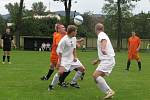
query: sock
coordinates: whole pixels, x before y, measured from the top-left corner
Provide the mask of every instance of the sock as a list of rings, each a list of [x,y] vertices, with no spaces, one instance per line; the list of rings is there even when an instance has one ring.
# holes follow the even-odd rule
[[[70,71],[66,72],[64,72],[63,75],[62,74],[59,78],[59,82],[61,83],[64,82],[65,78],[70,74]]]
[[[141,69],[141,63],[142,62],[138,61],[139,72]]]
[[[48,80],[54,71],[54,69],[49,69],[49,70],[46,76],[47,80]]]
[[[60,76],[58,73],[56,73],[53,78],[53,79],[51,83],[52,86],[54,86],[58,83],[59,79],[59,75]]]
[[[129,59],[127,62],[127,70],[129,70],[130,64],[131,63]]]
[[[7,56],[7,61],[10,62],[10,56]]]
[[[78,71],[78,69],[76,68],[73,70]]]
[[[72,83],[76,83],[78,78],[82,75],[82,72],[81,71],[77,71],[71,82]]]
[[[82,74],[82,77],[84,77],[85,73],[84,71]]]
[[[85,73],[84,71],[81,76],[82,81],[83,80]]]
[[[107,93],[108,90],[112,90],[110,88],[103,77],[100,76],[96,78],[97,86],[105,93]]]
[[[3,56],[3,62],[5,62],[5,60],[6,56]]]

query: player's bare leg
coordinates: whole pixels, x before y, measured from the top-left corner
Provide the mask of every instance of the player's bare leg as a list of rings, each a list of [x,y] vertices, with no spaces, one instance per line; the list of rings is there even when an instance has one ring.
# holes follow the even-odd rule
[[[101,88],[101,92],[102,91],[107,95],[103,98],[106,99],[112,98],[115,93],[108,85],[103,77],[105,76],[105,73],[101,71],[95,71],[93,74],[93,78],[94,78],[96,83],[99,88],[100,90]]]

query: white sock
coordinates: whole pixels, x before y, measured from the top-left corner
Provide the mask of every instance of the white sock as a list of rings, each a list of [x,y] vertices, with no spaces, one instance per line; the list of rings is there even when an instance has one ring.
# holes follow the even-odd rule
[[[51,83],[52,86],[54,86],[58,83],[59,79],[59,75],[60,74],[56,73],[53,78],[52,82]]]
[[[96,78],[98,88],[99,87],[105,94],[106,92],[107,94],[108,90],[112,90],[110,88],[103,77],[100,76]]]
[[[77,71],[71,82],[72,83],[76,83],[78,79],[82,74],[82,72],[81,71]]]

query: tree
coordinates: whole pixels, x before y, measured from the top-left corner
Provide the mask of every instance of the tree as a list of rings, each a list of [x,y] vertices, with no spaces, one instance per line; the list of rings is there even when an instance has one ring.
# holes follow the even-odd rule
[[[96,23],[101,21],[99,21],[100,17],[95,16],[93,13],[89,12],[85,12],[82,16],[84,20],[83,24],[81,25],[80,26],[78,30],[79,32],[84,33],[82,32],[86,33],[86,36],[89,37],[93,37],[95,36],[94,32],[95,34],[95,31],[93,27],[95,27],[95,24],[98,24]]]
[[[56,1],[60,1],[64,3],[65,9],[66,21],[66,26],[70,24],[70,16],[71,6],[72,0],[53,0]]]
[[[103,12],[107,14],[108,15],[112,15],[110,16],[114,15],[112,16],[117,16],[117,24],[118,22],[117,29],[117,34],[118,32],[117,37],[117,51],[120,51],[121,45],[121,41],[122,41],[121,37],[122,33],[122,17],[130,17],[130,15],[132,15],[130,12],[134,6],[135,5],[132,5],[131,1],[140,1],[138,0],[117,0],[117,3],[114,2],[114,0],[104,0],[108,2],[108,4],[105,4],[103,8]]]
[[[9,12],[11,17],[11,22],[15,23],[15,27],[16,35],[15,33],[16,39],[16,44],[19,49],[20,43],[20,36],[19,35],[20,31],[19,31],[21,27],[21,21],[23,12],[25,8],[23,5],[24,0],[20,0],[20,4],[16,3],[14,3],[14,5],[10,3],[6,5],[5,4],[6,10],[7,8]]]
[[[132,20],[134,31],[137,32],[140,36],[141,38],[145,38],[149,39],[150,37],[150,32],[149,34],[150,30],[150,18],[149,20],[150,16],[150,13],[144,13],[142,12],[138,14],[133,17],[133,22]]]
[[[19,4],[17,3],[11,4],[13,3],[8,3],[10,4],[6,4],[5,7],[8,11],[10,15],[10,19],[11,17],[10,21],[14,23],[16,22],[18,10],[19,10]],[[25,6],[24,8],[23,6],[23,12],[24,10]]]
[[[5,29],[4,31],[5,25],[5,21],[1,15],[0,16],[0,33],[4,33]]]
[[[38,3],[33,3],[32,5],[32,9],[34,13],[34,14],[39,15],[43,15],[45,10],[46,10],[46,6],[44,6],[43,2],[36,2]]]
[[[20,46],[20,31],[21,33],[20,29],[21,31],[22,20],[22,16],[23,6],[24,0],[20,0],[20,3],[19,8],[17,12],[16,25],[15,24],[16,34],[16,44],[19,49]]]

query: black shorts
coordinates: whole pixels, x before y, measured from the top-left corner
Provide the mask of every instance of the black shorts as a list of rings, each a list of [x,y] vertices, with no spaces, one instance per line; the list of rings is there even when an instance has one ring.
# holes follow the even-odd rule
[[[4,48],[3,46],[3,51],[11,51],[11,46],[5,46]]]

